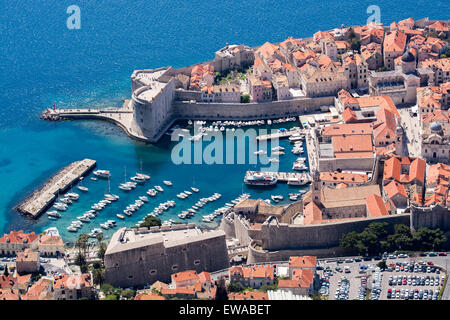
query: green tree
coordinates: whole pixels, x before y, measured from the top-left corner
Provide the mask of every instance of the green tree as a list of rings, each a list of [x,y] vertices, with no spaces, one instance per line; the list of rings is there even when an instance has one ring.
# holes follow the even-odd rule
[[[112,294],[108,295],[107,295],[104,300],[118,300],[118,297],[116,295]]]
[[[358,249],[358,243],[360,240],[359,235],[357,232],[353,231],[343,235],[340,239],[340,247],[346,249],[351,249],[353,250]],[[361,252],[360,250],[357,251]]]
[[[98,246],[97,257],[102,260],[102,265],[104,265],[104,259],[106,251],[107,248],[105,243],[104,242],[100,242]]]
[[[396,224],[394,227],[394,234],[389,235],[387,239],[391,246],[391,248],[403,250],[407,250],[413,247],[413,240],[411,231],[409,227],[405,225],[401,224]]]
[[[78,252],[75,258],[75,264],[79,266],[82,273],[86,273],[88,270],[88,269],[85,257],[82,253]]]
[[[122,297],[127,298],[125,299],[129,300],[135,297],[136,293],[134,290],[131,289],[127,289],[122,291]]]
[[[357,51],[360,52],[361,45],[361,41],[359,40],[353,39],[350,46],[351,50]]]
[[[356,34],[353,28],[351,26],[348,30],[348,36],[349,40],[354,40],[352,39],[356,38]]]
[[[228,295],[224,277],[221,277],[218,282],[215,300],[228,300]]]
[[[93,275],[93,280],[94,284],[98,285],[102,285],[103,284],[105,279],[104,276],[104,270],[102,269],[94,269],[92,273]]]
[[[228,285],[227,290],[228,288],[228,292],[241,292],[245,290],[245,287],[239,282],[230,282]]]
[[[387,265],[385,260],[381,260],[381,261],[377,263],[377,265],[380,269],[384,269],[387,268]]]
[[[101,285],[101,289],[100,289],[105,295],[105,296],[113,293],[114,289],[114,288],[111,284],[105,283]]]
[[[368,227],[364,230],[366,231],[375,234],[375,236],[379,238],[383,238],[387,236],[388,232],[386,230],[388,223],[384,222],[373,222],[375,223],[370,223]]]
[[[147,227],[160,226],[162,225],[161,220],[160,218],[155,217],[151,216],[147,216],[146,218],[145,216],[144,222],[139,226],[142,227]]]
[[[241,103],[250,103],[250,95],[246,94],[242,94],[244,95],[241,95]]]
[[[420,248],[424,250],[433,250],[438,249],[445,243],[447,239],[443,232],[439,228],[434,230],[427,228],[419,228],[413,235],[413,241],[415,247]]]

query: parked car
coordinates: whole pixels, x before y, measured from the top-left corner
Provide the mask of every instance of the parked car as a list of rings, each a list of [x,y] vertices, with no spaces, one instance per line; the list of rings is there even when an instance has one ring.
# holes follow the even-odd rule
[[[437,255],[442,256],[447,256],[447,253],[445,252],[439,252],[439,254]]]

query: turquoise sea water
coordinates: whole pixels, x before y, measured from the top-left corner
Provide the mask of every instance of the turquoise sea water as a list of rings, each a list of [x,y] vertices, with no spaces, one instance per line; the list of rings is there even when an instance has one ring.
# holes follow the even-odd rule
[[[291,189],[282,184],[269,191],[263,192],[241,185],[244,171],[255,168],[250,165],[174,165],[170,160],[171,145],[167,139],[156,145],[146,145],[130,140],[121,130],[110,124],[90,121],[50,123],[39,120],[40,112],[54,102],[61,108],[76,107],[105,107],[121,105],[121,100],[130,96],[130,75],[134,69],[172,65],[178,67],[211,59],[215,51],[228,43],[262,44],[266,41],[279,42],[290,36],[299,37],[311,36],[315,31],[328,29],[344,24],[364,24],[367,18],[366,9],[369,5],[378,5],[381,10],[381,21],[387,23],[412,16],[416,18],[447,19],[450,6],[449,1],[331,1],[199,1],[127,1],[123,0],[107,1],[28,1],[0,2],[0,233],[15,229],[40,231],[50,226],[57,226],[65,240],[73,240],[76,235],[67,233],[66,226],[94,203],[101,199],[108,187],[105,181],[94,182],[87,179],[85,184],[90,190],[57,221],[49,221],[45,216],[34,222],[17,214],[11,208],[59,169],[71,162],[85,158],[97,159],[98,167],[112,170],[111,192],[119,194],[122,200],[103,211],[84,231],[88,231],[111,218],[150,187],[168,179],[174,182],[173,188],[165,187],[165,192],[153,199],[131,218],[126,218],[127,225],[133,225],[161,202],[172,199],[177,202],[176,207],[162,216],[163,221],[174,217],[184,208],[192,206],[198,199],[220,192],[223,196],[218,202],[207,204],[192,221],[199,221],[203,215],[239,195],[243,191],[265,199],[271,194],[283,194],[286,198]],[[142,162],[142,171],[152,176],[150,183],[126,195],[116,188],[124,180],[124,166],[129,176],[140,170]],[[74,4],[81,8],[81,30],[66,29],[67,7]],[[194,182],[201,191],[185,201],[176,198],[176,194],[189,188]],[[290,170],[294,157],[289,151],[281,163],[281,170]]]

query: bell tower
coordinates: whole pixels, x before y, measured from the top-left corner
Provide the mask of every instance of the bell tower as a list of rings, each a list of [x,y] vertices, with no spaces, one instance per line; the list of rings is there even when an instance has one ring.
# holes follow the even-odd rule
[[[321,187],[320,174],[318,170],[315,170],[313,173],[313,179],[311,185],[311,199],[316,205],[320,207],[321,205]]]

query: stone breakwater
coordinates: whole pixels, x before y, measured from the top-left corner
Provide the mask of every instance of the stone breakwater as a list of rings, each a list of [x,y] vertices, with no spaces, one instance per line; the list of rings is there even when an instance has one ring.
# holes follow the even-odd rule
[[[85,159],[81,161],[74,162],[60,170],[59,172],[54,175],[41,187],[35,191],[22,202],[13,209],[25,215],[37,219],[44,211],[52,205],[57,198],[59,194],[66,191],[83,177],[89,173],[96,165],[96,160]]]

